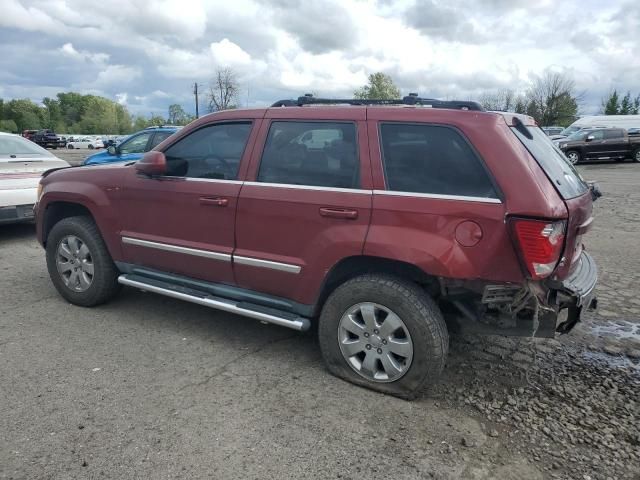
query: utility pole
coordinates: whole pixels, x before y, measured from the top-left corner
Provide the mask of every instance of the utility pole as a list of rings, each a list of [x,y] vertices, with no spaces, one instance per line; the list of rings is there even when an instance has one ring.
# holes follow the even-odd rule
[[[198,85],[196,81],[194,84],[195,105],[196,120],[198,117],[199,119],[199,111],[198,92]]]

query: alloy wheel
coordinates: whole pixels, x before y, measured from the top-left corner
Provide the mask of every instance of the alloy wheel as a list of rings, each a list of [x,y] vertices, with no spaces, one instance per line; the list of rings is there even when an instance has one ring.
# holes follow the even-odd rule
[[[570,163],[574,165],[578,163],[579,159],[579,155],[575,152],[570,152],[567,156],[570,162]]]
[[[69,235],[62,238],[58,245],[56,259],[56,266],[59,274],[65,285],[71,290],[78,292],[86,291],[91,286],[94,275],[94,265],[92,256],[87,244],[83,242],[80,238],[74,235]]]
[[[338,339],[341,352],[344,358],[353,370],[368,380],[382,383],[396,381],[406,374],[410,367],[413,357],[413,344],[408,330],[401,318],[385,306],[369,302],[364,302],[352,306],[344,314],[339,322],[338,333]]]

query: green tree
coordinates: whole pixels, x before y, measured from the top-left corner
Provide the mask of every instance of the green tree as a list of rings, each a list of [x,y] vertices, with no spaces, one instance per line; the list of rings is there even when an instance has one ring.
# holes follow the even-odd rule
[[[368,84],[359,89],[354,92],[354,97],[358,99],[400,99],[400,90],[395,85],[391,77],[381,72],[368,75]]]
[[[628,91],[621,101],[619,113],[621,115],[630,115],[633,109],[633,104],[630,91]]]
[[[610,92],[607,98],[603,99],[602,103],[605,116],[606,115],[617,115],[620,111],[620,107],[619,96],[616,90],[614,88],[613,92]]]
[[[14,120],[0,120],[0,131],[11,133],[19,133],[19,130]]]
[[[190,117],[184,110],[181,105],[177,104],[173,104],[168,107],[168,114],[167,123],[174,125],[185,125],[191,121]]]
[[[6,103],[4,107],[4,118],[7,120],[13,120],[20,132],[26,129],[38,129],[42,128],[41,108],[39,107],[29,99],[15,99]]]
[[[525,99],[521,96],[519,96],[516,101],[514,108],[514,112],[517,113],[521,114],[525,114],[527,110],[527,107]]]
[[[634,100],[632,109],[631,110],[631,114],[638,115],[636,114],[640,114],[640,94],[638,94]]]
[[[551,125],[560,125],[565,126],[573,122],[577,115],[578,107],[574,81],[565,73],[547,71],[541,76],[536,78],[526,95],[528,101],[527,114],[533,116],[538,124],[542,126]]]

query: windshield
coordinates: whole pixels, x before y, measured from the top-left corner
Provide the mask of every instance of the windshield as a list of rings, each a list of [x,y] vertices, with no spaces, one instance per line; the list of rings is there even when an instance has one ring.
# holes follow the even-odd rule
[[[577,126],[570,126],[566,128],[559,134],[561,135],[568,136],[580,130],[583,127]]]
[[[51,157],[52,155],[47,151],[36,144],[22,137],[11,135],[0,135],[0,157],[21,156],[34,156]]]
[[[570,199],[581,195],[588,191],[588,186],[575,168],[568,160],[561,150],[553,144],[540,128],[520,126],[521,127],[512,127],[512,130],[544,171],[564,199]]]

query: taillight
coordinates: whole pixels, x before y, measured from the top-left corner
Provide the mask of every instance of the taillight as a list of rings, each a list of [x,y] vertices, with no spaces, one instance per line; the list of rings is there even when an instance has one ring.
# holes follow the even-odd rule
[[[519,245],[520,253],[528,271],[532,278],[537,279],[545,278],[551,275],[555,269],[561,257],[565,237],[566,221],[551,221],[513,218],[511,220],[514,233]]]

